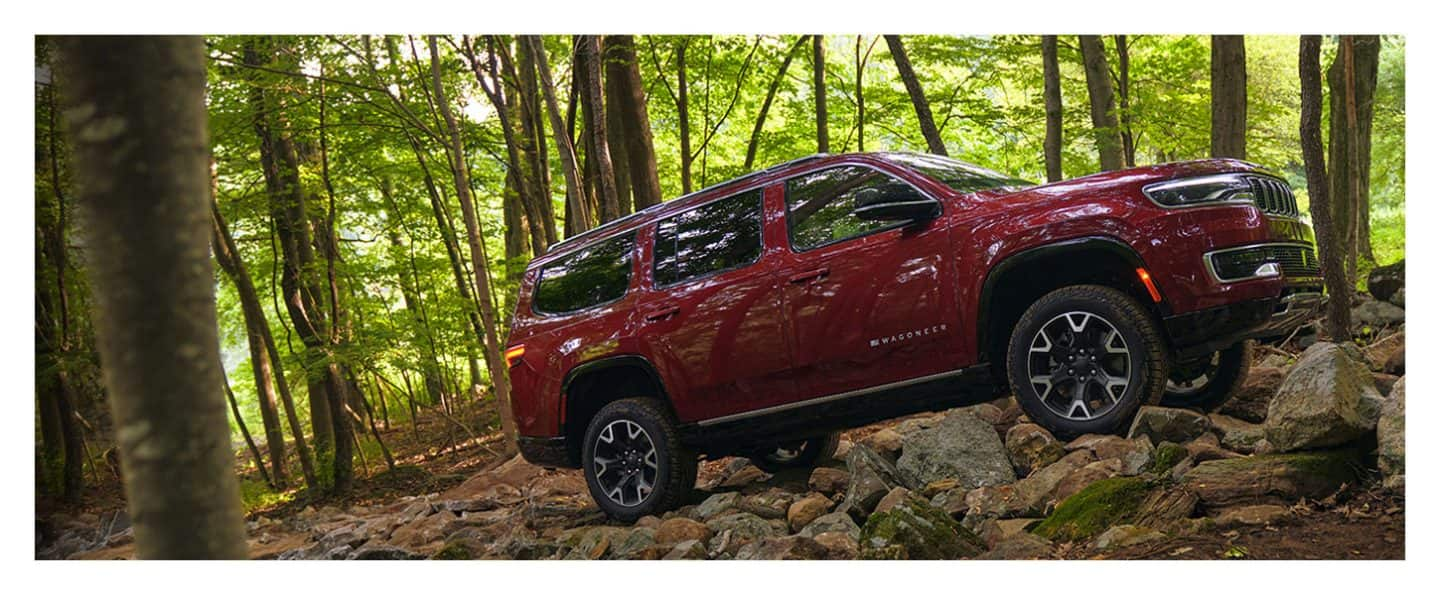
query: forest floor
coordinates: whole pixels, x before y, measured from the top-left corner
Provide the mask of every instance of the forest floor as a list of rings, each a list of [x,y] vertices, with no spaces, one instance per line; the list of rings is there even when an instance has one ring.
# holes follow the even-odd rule
[[[241,479],[247,520],[271,527],[340,510],[397,506],[408,498],[455,491],[469,480],[480,479],[514,458],[505,450],[492,400],[469,404],[447,415],[437,407],[422,410],[414,423],[393,418],[387,430],[379,420],[381,437],[394,458],[395,468],[389,470],[373,438],[363,441],[363,456],[356,456],[354,488],[342,495],[311,496],[302,486],[276,492],[262,482],[247,449],[236,450],[237,471]],[[1383,490],[1371,479],[1324,500],[1294,502],[1282,523],[1181,535],[1098,553],[1080,543],[1060,544],[1050,555],[1071,559],[1405,559],[1405,506],[1403,492]],[[67,506],[40,495],[36,500],[36,556],[62,531],[79,526],[104,526],[125,504],[119,478],[102,464],[94,471],[87,469],[86,490],[80,504]],[[739,465],[727,458],[703,463],[697,485],[713,487],[728,479]],[[807,473],[791,477],[783,474],[755,483],[751,491],[777,487],[804,493]],[[857,445],[882,428],[894,428],[902,419],[846,431],[841,438]],[[1372,337],[1371,357],[1381,361],[1404,341],[1391,341],[1386,338]],[[525,465],[538,474],[577,484],[583,500],[583,482],[577,470],[545,472]],[[307,542],[299,534],[281,535],[264,549],[298,548]],[[91,554],[109,557],[133,557],[133,544],[127,541]],[[1294,358],[1299,349],[1263,349],[1257,358],[1280,361]],[[574,520],[581,524],[596,523],[594,505],[587,502]],[[691,499],[697,502],[711,493],[702,488]],[[291,478],[292,485],[303,483],[297,471]]]
[[[460,484],[468,478],[510,458],[506,455],[492,400],[482,404],[457,411],[457,416],[446,415],[438,407],[421,409],[413,425],[406,421],[394,420],[388,429],[377,420],[380,435],[395,461],[395,469],[389,470],[372,436],[363,443],[364,461],[356,457],[354,487],[343,495],[309,495],[293,459],[289,490],[276,492],[264,483],[247,449],[242,446],[236,452],[236,470],[241,482],[247,521],[261,516],[282,520],[307,508],[365,506],[386,503],[405,496],[441,492]],[[85,489],[79,504],[66,504],[55,498],[38,494],[35,501],[37,530],[48,525],[56,515],[81,519],[103,515],[124,508],[125,500],[119,476],[102,464],[95,469],[86,468]],[[485,433],[477,433],[470,428],[485,427]]]

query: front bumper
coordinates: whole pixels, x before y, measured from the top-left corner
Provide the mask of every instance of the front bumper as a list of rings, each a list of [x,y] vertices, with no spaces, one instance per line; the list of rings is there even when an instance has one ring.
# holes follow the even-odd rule
[[[1255,299],[1168,317],[1163,321],[1177,358],[1187,359],[1204,355],[1248,339],[1267,339],[1289,334],[1310,318],[1317,314],[1323,302],[1323,295],[1317,292],[1294,292],[1280,297]]]
[[[548,468],[573,468],[579,465],[572,459],[567,439],[563,436],[557,437],[541,437],[519,436],[517,440],[517,448],[524,459],[532,464]]]

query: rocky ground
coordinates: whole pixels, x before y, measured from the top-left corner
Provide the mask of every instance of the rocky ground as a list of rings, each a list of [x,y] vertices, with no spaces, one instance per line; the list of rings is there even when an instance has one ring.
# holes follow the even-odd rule
[[[1364,348],[1326,343],[1303,333],[1277,348],[1261,348],[1246,387],[1220,411],[1208,415],[1184,409],[1144,406],[1125,436],[1086,435],[1065,443],[1029,421],[1011,399],[895,420],[847,432],[835,459],[818,468],[769,475],[739,457],[706,462],[690,504],[661,516],[621,525],[605,519],[591,500],[580,472],[541,470],[516,457],[439,492],[402,497],[380,504],[331,505],[253,515],[249,522],[251,557],[262,559],[1016,559],[1058,558],[1263,559],[1404,558],[1404,342],[1403,287],[1383,301],[1367,297],[1355,309]],[[124,512],[50,519],[56,529],[36,547],[39,558],[117,559],[133,557],[133,542]]]

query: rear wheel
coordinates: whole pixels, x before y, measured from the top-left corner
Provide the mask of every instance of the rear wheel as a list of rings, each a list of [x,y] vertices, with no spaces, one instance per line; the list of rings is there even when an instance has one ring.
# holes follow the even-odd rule
[[[1167,362],[1164,344],[1154,318],[1135,299],[1113,288],[1091,285],[1065,287],[1046,294],[1029,307],[1013,330],[1008,351],[1007,370],[1018,401],[1029,417],[1058,436],[1068,438],[1087,433],[1114,433],[1123,430],[1141,404],[1158,402],[1165,386]]]
[[[1254,354],[1254,342],[1242,341],[1224,349],[1212,353],[1200,359],[1184,362],[1178,362],[1172,367],[1161,404],[1170,407],[1195,408],[1209,412],[1220,408],[1236,393],[1246,380]]]
[[[814,467],[819,462],[833,457],[838,447],[839,433],[833,433],[819,437],[776,445],[761,451],[751,453],[748,457],[753,465],[768,473],[775,473],[786,469]]]
[[[615,519],[627,522],[681,506],[695,484],[697,455],[679,444],[676,420],[662,402],[654,399],[634,398],[615,401],[603,407],[589,423],[583,445],[582,459],[584,473],[590,493],[601,509]]]

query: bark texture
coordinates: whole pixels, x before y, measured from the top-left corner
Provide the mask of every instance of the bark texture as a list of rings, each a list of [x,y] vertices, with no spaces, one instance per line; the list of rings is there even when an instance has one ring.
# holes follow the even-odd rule
[[[1339,240],[1332,209],[1321,128],[1322,91],[1319,59],[1321,40],[1319,36],[1303,35],[1300,44],[1298,65],[1301,91],[1300,138],[1308,191],[1325,285],[1331,299],[1327,299],[1326,327],[1333,341],[1342,342],[1351,340],[1349,298],[1351,291],[1345,271],[1344,252],[1337,244]]]
[[[662,197],[643,81],[639,68],[633,35],[611,35],[605,37],[606,51],[606,86],[614,91],[614,101],[609,108],[616,114],[621,130],[628,176],[632,193],[634,210],[640,210],[661,203]]]
[[[1247,78],[1244,35],[1214,35],[1211,39],[1211,156],[1246,159],[1246,128],[1247,114],[1246,87]]]
[[[1063,180],[1062,154],[1063,142],[1063,110],[1058,57],[1058,41],[1055,35],[1042,36],[1042,50],[1044,89],[1044,105],[1046,117],[1046,134],[1044,142],[1045,162],[1048,182]]]
[[[245,531],[226,418],[209,239],[207,121],[205,101],[206,61],[201,37],[81,37],[60,39],[62,77],[66,91],[66,121],[75,152],[80,207],[92,256],[90,278],[94,286],[97,344],[113,416],[138,556],[147,559],[202,558],[238,559],[246,557]]]
[[[829,153],[828,115],[825,76],[826,78],[825,65],[826,61],[824,44],[825,40],[824,35],[814,35],[812,54],[813,86],[817,141],[817,153]]]
[[[1102,38],[1092,35],[1080,35],[1079,39],[1090,102],[1090,112],[1101,169],[1107,171],[1124,168],[1123,145],[1116,115],[1114,90]]]

